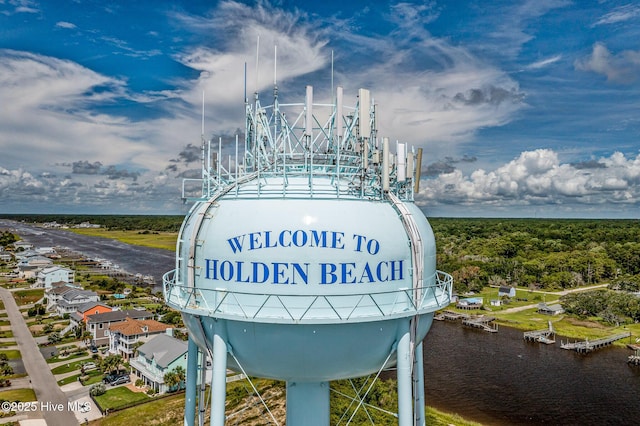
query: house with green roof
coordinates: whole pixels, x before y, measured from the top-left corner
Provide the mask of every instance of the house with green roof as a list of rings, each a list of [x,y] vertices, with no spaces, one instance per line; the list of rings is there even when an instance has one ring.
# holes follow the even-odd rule
[[[159,393],[163,393],[169,390],[164,382],[164,375],[179,366],[186,371],[187,361],[187,343],[181,340],[176,339],[167,334],[159,334],[140,346],[137,350],[137,356],[130,359],[130,365],[137,378],[142,379],[145,384]]]

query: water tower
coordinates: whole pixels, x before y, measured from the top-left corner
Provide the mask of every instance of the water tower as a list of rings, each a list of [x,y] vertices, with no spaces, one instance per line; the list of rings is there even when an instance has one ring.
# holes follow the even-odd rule
[[[183,196],[188,199],[189,185],[196,183],[198,195],[179,232],[175,270],[167,273],[163,280],[166,304],[181,311],[189,334],[185,424],[193,426],[196,411],[201,424],[204,420],[204,386],[197,388],[198,374],[204,382],[203,353],[213,360],[211,387],[211,425],[224,426],[227,368],[254,377],[286,380],[286,423],[290,426],[329,425],[329,381],[378,374],[384,369],[397,366],[399,425],[424,425],[424,396],[422,342],[431,325],[434,312],[450,304],[452,278],[436,269],[436,250],[432,228],[412,199],[419,176],[419,159],[408,146],[378,135],[375,106],[368,90],[359,89],[355,107],[343,106],[343,88],[337,87],[332,103],[314,103],[313,88],[309,86],[303,103],[280,104],[276,87],[272,106],[262,106],[256,94],[252,103],[245,99],[246,122],[244,139],[223,150],[234,153],[223,156],[222,141],[203,141],[202,179],[184,182]]]

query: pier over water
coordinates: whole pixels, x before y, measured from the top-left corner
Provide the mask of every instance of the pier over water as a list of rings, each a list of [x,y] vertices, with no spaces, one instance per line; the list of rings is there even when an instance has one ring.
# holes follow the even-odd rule
[[[568,343],[561,343],[561,348],[564,349],[573,350],[580,353],[587,353],[610,345],[614,342],[628,337],[632,334],[630,332],[626,332],[612,336],[591,341],[587,340],[580,342]]]

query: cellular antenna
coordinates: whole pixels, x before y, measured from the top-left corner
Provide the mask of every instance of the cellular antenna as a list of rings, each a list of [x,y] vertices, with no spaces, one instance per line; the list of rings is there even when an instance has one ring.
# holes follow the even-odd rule
[[[247,93],[247,64],[245,60],[244,67],[244,97],[245,107],[248,102]]]
[[[331,90],[332,96],[334,93],[334,52],[332,49],[331,54]]]
[[[202,112],[201,135],[204,140],[204,124],[205,106],[205,93],[203,90],[202,95]]]
[[[256,76],[255,91],[256,95],[258,93],[259,75],[259,41],[260,37],[258,36],[257,40],[256,55]]]

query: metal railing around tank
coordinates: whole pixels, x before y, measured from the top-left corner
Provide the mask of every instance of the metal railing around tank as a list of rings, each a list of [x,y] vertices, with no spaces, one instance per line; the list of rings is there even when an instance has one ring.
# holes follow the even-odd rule
[[[383,291],[343,294],[281,294],[231,291],[224,289],[213,289],[188,286],[176,281],[176,271],[172,270],[163,276],[163,287],[165,300],[168,305],[183,312],[220,318],[261,322],[296,323],[320,323],[324,322],[367,321],[405,317],[429,313],[445,307],[450,303],[453,280],[451,275],[437,270],[432,279],[433,284],[419,288],[420,300],[415,299],[415,288],[406,288]]]

